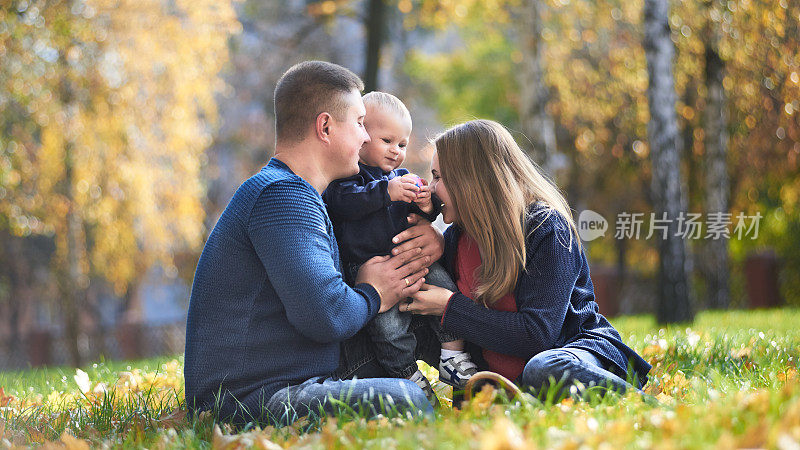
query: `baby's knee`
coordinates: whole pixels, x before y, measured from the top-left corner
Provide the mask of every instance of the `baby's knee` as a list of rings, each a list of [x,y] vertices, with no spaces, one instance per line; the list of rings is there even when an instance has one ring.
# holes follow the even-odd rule
[[[425,277],[426,283],[432,285],[444,288],[453,291],[459,290],[446,271],[442,266],[437,263],[433,263],[429,268],[429,272]]]
[[[400,334],[404,334],[408,332],[409,325],[411,318],[407,313],[400,312],[396,306],[383,313],[378,314],[371,322],[369,326],[374,331],[387,336],[395,336]]]

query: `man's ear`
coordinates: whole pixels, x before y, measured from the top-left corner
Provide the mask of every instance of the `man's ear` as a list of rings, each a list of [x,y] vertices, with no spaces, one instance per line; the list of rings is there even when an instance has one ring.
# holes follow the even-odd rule
[[[326,112],[322,112],[317,116],[315,124],[315,131],[317,138],[330,145],[330,135],[332,123],[332,116]]]

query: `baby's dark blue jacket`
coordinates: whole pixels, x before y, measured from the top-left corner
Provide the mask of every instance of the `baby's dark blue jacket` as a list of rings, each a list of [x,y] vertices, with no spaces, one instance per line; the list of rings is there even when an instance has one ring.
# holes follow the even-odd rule
[[[379,168],[359,163],[360,170],[358,174],[347,178],[340,179],[330,183],[323,195],[341,253],[342,261],[346,266],[350,264],[362,264],[371,257],[389,254],[393,245],[391,239],[409,226],[407,218],[410,213],[417,214],[430,221],[434,220],[439,213],[438,202],[434,200],[434,211],[430,214],[423,213],[416,204],[399,201],[391,201],[388,191],[389,180],[409,173],[407,169],[399,168],[386,173]]]

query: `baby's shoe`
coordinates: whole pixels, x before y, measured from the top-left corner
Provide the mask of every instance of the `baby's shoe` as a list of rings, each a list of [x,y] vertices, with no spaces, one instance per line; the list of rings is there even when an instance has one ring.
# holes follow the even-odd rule
[[[435,407],[439,407],[439,402],[438,398],[433,389],[429,381],[419,369],[408,379],[418,385],[422,389],[426,396],[429,402]]]
[[[461,352],[454,356],[444,359],[440,359],[439,368],[439,380],[442,382],[452,386],[456,389],[463,389],[469,379],[477,372],[477,368],[476,364],[472,362],[469,353],[465,352]]]

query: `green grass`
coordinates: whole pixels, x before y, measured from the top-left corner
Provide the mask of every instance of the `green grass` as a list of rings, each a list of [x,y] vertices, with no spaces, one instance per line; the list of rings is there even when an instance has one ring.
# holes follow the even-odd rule
[[[76,372],[73,367],[52,367],[34,368],[29,370],[0,372],[0,386],[5,387],[6,394],[11,394],[18,397],[23,397],[30,394],[48,394],[53,391],[74,389],[76,386],[73,377]],[[164,363],[177,358],[173,357],[162,357],[131,361],[99,361],[80,368],[89,375],[91,380],[113,384],[119,377],[119,373],[137,368],[145,372],[157,371]]]
[[[800,309],[761,311],[704,312],[692,324],[659,329],[651,317],[642,316],[611,319],[625,341],[655,365],[646,391],[657,398],[659,402],[644,401],[636,394],[600,396],[591,391],[582,401],[542,402],[530,397],[510,401],[494,391],[484,391],[459,411],[444,407],[432,418],[378,417],[370,420],[344,411],[334,418],[309,418],[288,427],[259,429],[251,427],[237,433],[225,425],[218,426],[210,415],[189,421],[183,416],[184,406],[181,358],[165,358],[128,362],[99,362],[82,368],[89,389],[83,394],[75,378],[75,368],[52,368],[0,373],[0,387],[14,399],[0,399],[0,447],[59,440],[71,448],[85,440],[92,446],[126,446],[154,448],[214,447],[219,448],[278,446],[404,448],[522,448],[529,447],[558,448],[600,447],[729,448],[745,447],[796,448],[800,439],[800,383],[796,368],[800,350]],[[424,368],[431,378],[436,376],[432,369]]]

